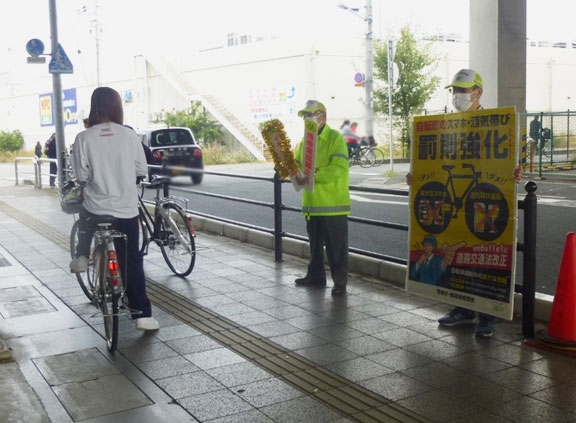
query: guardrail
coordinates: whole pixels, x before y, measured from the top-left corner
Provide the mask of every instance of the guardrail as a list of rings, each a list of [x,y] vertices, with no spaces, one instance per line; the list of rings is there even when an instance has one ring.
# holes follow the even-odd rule
[[[281,262],[283,253],[282,242],[283,238],[291,238],[308,243],[308,238],[300,235],[284,232],[282,222],[283,211],[301,212],[301,208],[287,206],[282,203],[282,184],[290,181],[283,181],[276,171],[274,177],[262,177],[247,175],[191,169],[184,169],[185,173],[201,173],[226,177],[271,182],[273,186],[273,198],[271,202],[258,201],[245,198],[217,194],[193,189],[179,188],[179,190],[190,194],[238,202],[272,209],[274,214],[274,228],[268,228],[206,214],[191,210],[186,210],[191,214],[273,235],[275,262]],[[523,267],[523,283],[515,285],[514,292],[522,294],[522,320],[523,334],[528,337],[534,337],[534,327],[536,284],[535,280],[536,268],[536,235],[537,199],[535,194],[537,187],[536,182],[530,181],[523,185],[527,193],[524,200],[518,200],[518,208],[524,212],[524,237],[523,242],[518,242],[516,249],[524,254]],[[409,262],[404,258],[391,256],[365,250],[350,247],[349,251],[358,255],[407,266]],[[19,157],[15,159],[16,185],[18,185],[18,173],[33,173],[18,171],[18,163],[29,159],[35,164],[35,186],[41,189],[41,162],[52,162],[56,159],[39,159],[35,157]],[[349,216],[348,221],[369,225],[404,231],[408,231],[408,225],[357,217]],[[368,192],[401,196],[409,196],[408,192],[404,190],[387,189],[350,186],[350,192]],[[165,162],[163,166],[149,166],[167,174],[171,171],[183,169],[167,166]],[[165,197],[169,195],[169,186],[165,184],[164,193]]]
[[[48,171],[48,173],[42,173],[42,164],[49,163],[56,163],[58,168],[58,160],[49,158],[39,158],[35,156],[31,157],[16,157],[14,162],[15,168],[15,185],[19,185],[20,177],[22,175],[34,175],[34,187],[37,189],[43,189],[43,176],[54,177],[58,180],[58,174],[53,174]],[[30,171],[24,170],[19,169],[19,164],[27,161],[31,161],[34,169],[34,171]],[[66,156],[65,161],[67,168],[69,168],[68,156],[67,158]]]
[[[16,157],[14,162],[15,168],[15,185],[19,185],[19,179],[20,175],[25,175],[30,174],[34,175],[34,186],[37,187],[38,185],[38,175],[37,164],[38,158],[35,156],[31,157]],[[19,170],[18,164],[25,161],[31,161],[34,168],[34,172]]]
[[[201,173],[226,177],[273,182],[273,198],[271,202],[263,202],[240,197],[222,195],[194,189],[178,188],[178,190],[189,194],[215,198],[273,209],[274,217],[274,228],[268,228],[202,213],[192,210],[186,210],[191,214],[273,235],[275,261],[282,262],[282,238],[291,238],[308,242],[308,238],[300,235],[284,232],[282,225],[282,215],[283,211],[301,212],[301,208],[285,206],[282,202],[282,184],[291,182],[282,180],[276,172],[273,178],[238,174],[187,169],[186,173]],[[513,291],[522,295],[522,320],[523,334],[527,337],[534,337],[534,326],[536,291],[536,235],[537,199],[535,193],[537,189],[536,182],[529,181],[523,186],[527,194],[523,200],[518,200],[518,208],[524,212],[524,237],[522,241],[517,243],[516,250],[524,254],[523,267],[523,279],[522,284],[516,284]],[[408,231],[408,225],[349,216],[348,220],[352,222],[404,231]],[[378,253],[350,247],[349,251],[360,255],[407,266],[409,262],[404,258],[390,256]],[[410,194],[404,190],[372,188],[356,186],[350,186],[350,192],[367,192],[405,196]],[[162,171],[166,174],[174,168],[164,165]],[[168,195],[168,186],[166,186],[165,195]]]

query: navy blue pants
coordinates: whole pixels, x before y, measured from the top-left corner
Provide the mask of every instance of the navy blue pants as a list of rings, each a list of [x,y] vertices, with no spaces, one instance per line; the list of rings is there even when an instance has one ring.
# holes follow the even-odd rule
[[[119,261],[122,279],[124,283],[129,304],[131,309],[140,311],[143,313],[133,315],[134,319],[145,317],[149,317],[152,315],[151,304],[147,296],[146,290],[143,257],[139,250],[139,225],[138,216],[128,219],[117,219],[114,228],[127,236],[127,243],[119,241],[115,243]],[[95,215],[83,209],[81,210],[79,220],[79,225],[78,242],[76,256],[84,256],[89,257],[91,243],[95,229],[95,226],[87,224],[87,218]],[[124,265],[124,257],[126,257],[126,265]]]

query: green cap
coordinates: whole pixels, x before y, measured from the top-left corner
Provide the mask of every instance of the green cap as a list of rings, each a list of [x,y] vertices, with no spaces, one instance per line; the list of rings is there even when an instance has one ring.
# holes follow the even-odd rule
[[[460,69],[454,76],[451,84],[446,86],[445,88],[455,87],[464,88],[470,88],[474,86],[483,87],[483,81],[481,76],[476,72],[470,69]]]
[[[315,100],[308,100],[304,109],[298,111],[298,116],[301,117],[305,114],[312,113],[319,111],[326,113],[326,109],[324,105],[322,103]]]

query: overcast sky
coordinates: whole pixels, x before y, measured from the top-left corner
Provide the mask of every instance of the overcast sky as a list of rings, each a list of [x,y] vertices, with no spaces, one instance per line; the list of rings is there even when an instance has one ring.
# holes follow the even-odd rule
[[[95,4],[99,4],[98,11],[102,54],[114,52],[132,56],[141,52],[141,45],[154,46],[184,55],[201,47],[224,42],[227,32],[267,36],[296,36],[312,38],[364,37],[366,25],[363,19],[365,11],[364,0],[164,0],[157,2],[138,0],[56,0],[59,39],[65,50],[78,61],[86,59],[95,52]],[[417,33],[459,33],[464,40],[468,40],[469,15],[468,0],[372,0],[374,17],[374,38],[385,38],[398,34],[401,27],[408,25]],[[32,38],[40,38],[46,46],[46,53],[50,52],[49,0],[21,0],[12,4],[3,14],[3,23],[0,27],[0,77],[16,64],[26,64],[25,43]],[[535,40],[568,41],[576,40],[576,26],[573,18],[576,7],[575,0],[528,0],[528,38]],[[29,65],[18,71],[19,76],[38,73],[37,65]],[[359,8],[359,17],[337,7],[340,3]],[[78,51],[84,52],[84,56],[78,55]]]

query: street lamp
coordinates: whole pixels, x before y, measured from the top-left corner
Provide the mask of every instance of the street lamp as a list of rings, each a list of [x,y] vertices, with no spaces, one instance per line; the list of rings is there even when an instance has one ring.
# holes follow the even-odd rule
[[[366,59],[365,79],[364,83],[365,91],[365,105],[366,113],[365,130],[366,136],[373,136],[374,133],[373,128],[373,45],[372,22],[372,0],[366,0],[365,9],[365,15],[363,16],[358,13],[359,9],[349,7],[343,4],[339,4],[338,7],[349,12],[365,21],[367,24],[366,41],[366,51],[365,55]]]

